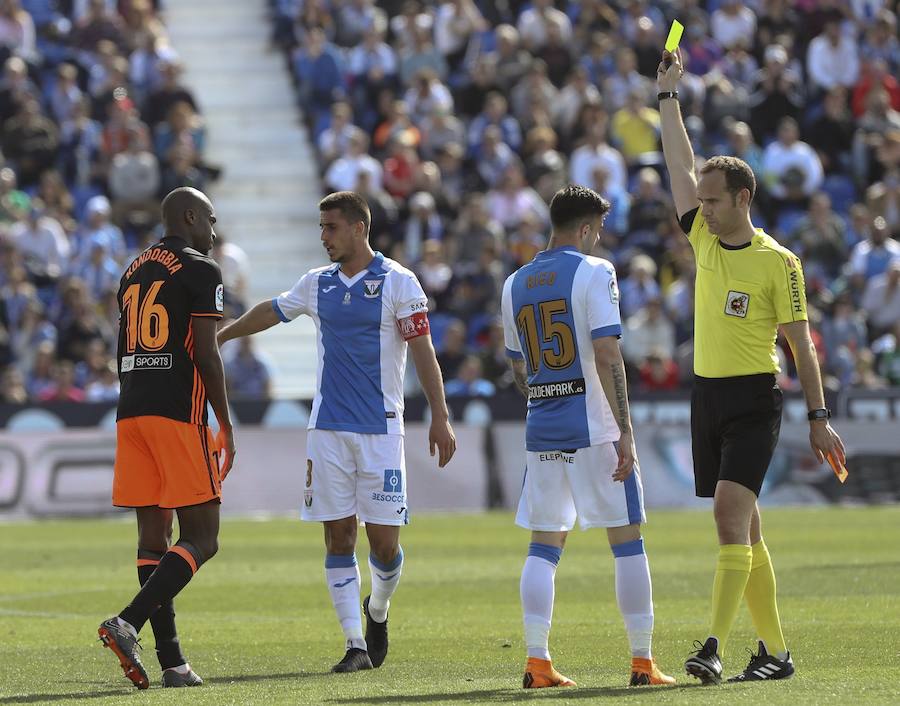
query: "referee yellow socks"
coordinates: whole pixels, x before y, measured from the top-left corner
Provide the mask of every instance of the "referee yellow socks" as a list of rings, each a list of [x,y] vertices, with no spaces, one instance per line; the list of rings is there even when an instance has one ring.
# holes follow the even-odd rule
[[[718,652],[721,658],[724,654],[724,646],[743,598],[752,567],[753,553],[749,545],[728,544],[721,545],[717,565],[713,587],[711,636],[718,640]]]
[[[768,653],[783,659],[787,650],[781,627],[776,599],[776,581],[768,550],[763,539],[752,546],[752,568],[746,586],[744,595],[756,630],[760,640],[762,640]]]

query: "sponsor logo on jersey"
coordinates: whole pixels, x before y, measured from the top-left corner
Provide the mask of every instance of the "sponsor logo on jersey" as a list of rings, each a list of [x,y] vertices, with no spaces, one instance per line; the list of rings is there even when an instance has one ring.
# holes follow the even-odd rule
[[[224,284],[220,284],[216,287],[215,296],[215,302],[216,310],[220,312],[224,311]]]
[[[147,353],[143,354],[135,354],[122,357],[120,373],[124,373],[145,369],[153,369],[155,370],[172,368],[172,353],[166,353],[154,354]]]
[[[539,454],[539,461],[543,462],[547,462],[560,460],[568,464],[573,464],[575,460],[575,455],[561,451],[556,452],[543,452]]]
[[[620,295],[615,276],[613,275],[610,279],[608,284],[609,290],[610,301],[614,304],[618,304],[620,299]]]
[[[529,385],[529,400],[556,398],[578,395],[585,393],[585,382],[584,378],[580,378],[574,380],[551,383]]]
[[[376,280],[364,280],[364,296],[367,298],[375,298],[379,296],[381,292],[381,288],[383,283],[383,279]]]
[[[790,273],[790,295],[793,312],[796,314],[803,314],[803,309],[801,291],[797,269],[793,269]]]
[[[748,311],[750,294],[732,290],[728,292],[725,310],[726,315],[742,318],[746,318]]]
[[[351,295],[349,291],[345,293],[342,303],[344,305],[350,305],[351,301]]]

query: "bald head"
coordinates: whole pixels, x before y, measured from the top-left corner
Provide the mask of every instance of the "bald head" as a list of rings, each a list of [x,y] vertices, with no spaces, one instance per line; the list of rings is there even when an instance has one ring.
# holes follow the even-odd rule
[[[162,201],[162,217],[166,235],[183,238],[194,248],[205,253],[211,249],[215,236],[212,226],[216,221],[212,204],[208,197],[200,191],[191,187],[179,187],[170,192]]]

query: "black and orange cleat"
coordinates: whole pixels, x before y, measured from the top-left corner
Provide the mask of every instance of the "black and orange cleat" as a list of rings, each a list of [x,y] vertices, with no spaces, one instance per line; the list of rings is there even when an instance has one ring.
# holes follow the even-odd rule
[[[654,659],[632,657],[630,686],[665,685],[672,685],[676,683],[676,679],[661,672]]]
[[[118,658],[126,677],[139,689],[149,689],[149,678],[138,653],[139,645],[138,639],[119,625],[117,618],[113,617],[101,623],[98,629],[98,635],[104,646],[110,649]]]
[[[545,660],[532,657],[528,657],[522,684],[523,688],[572,687],[577,686],[574,681],[556,671],[550,660]]]

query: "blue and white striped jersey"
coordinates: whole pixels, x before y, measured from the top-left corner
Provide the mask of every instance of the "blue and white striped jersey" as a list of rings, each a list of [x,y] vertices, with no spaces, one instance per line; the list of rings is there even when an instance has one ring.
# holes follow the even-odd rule
[[[403,434],[403,385],[408,339],[416,334],[400,327],[419,327],[427,333],[427,298],[415,274],[377,252],[366,269],[350,279],[340,272],[338,264],[310,270],[292,288],[272,300],[272,306],[282,321],[287,322],[303,314],[310,315],[316,326],[318,350],[317,386],[308,428],[333,430],[372,434]]]
[[[505,282],[501,304],[507,353],[510,358],[524,358],[530,388],[526,426],[526,448],[530,451],[575,449],[618,440],[620,433],[597,375],[592,340],[599,337],[621,335],[619,296],[614,268],[607,260],[583,254],[570,245],[538,253],[532,261],[515,272]]]

